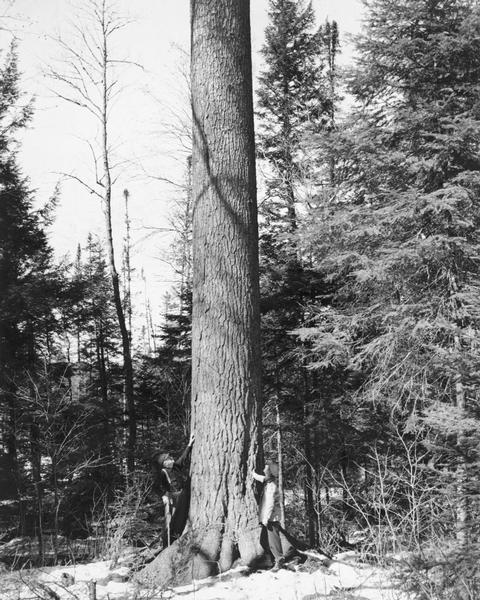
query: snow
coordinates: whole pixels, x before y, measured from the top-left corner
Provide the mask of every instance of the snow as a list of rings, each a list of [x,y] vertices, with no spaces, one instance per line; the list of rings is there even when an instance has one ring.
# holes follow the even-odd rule
[[[81,565],[64,566],[41,570],[14,572],[6,576],[0,592],[1,600],[26,600],[34,597],[49,600],[49,589],[56,593],[61,600],[89,600],[89,584],[96,580],[96,594],[97,600],[240,600],[303,600],[329,597],[342,598],[341,591],[348,592],[348,598],[366,600],[408,600],[408,596],[400,591],[393,583],[391,573],[385,570],[356,562],[353,557],[340,555],[328,568],[320,566],[315,572],[307,572],[282,569],[275,573],[268,571],[250,572],[246,567],[239,567],[218,576],[196,581],[189,585],[161,591],[137,587],[128,568],[124,567],[111,568],[111,561],[104,561]]]

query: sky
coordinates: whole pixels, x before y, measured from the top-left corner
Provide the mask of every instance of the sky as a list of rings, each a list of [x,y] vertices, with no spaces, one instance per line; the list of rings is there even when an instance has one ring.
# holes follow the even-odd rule
[[[118,168],[113,200],[114,235],[120,243],[124,235],[123,190],[129,189],[133,249],[132,260],[134,270],[134,301],[137,305],[137,318],[141,319],[146,295],[151,303],[154,322],[159,323],[164,309],[164,295],[175,282],[175,274],[170,266],[171,218],[180,193],[176,187],[164,182],[163,178],[182,183],[187,152],[172,132],[181,120],[189,120],[185,79],[182,74],[188,71],[189,19],[189,0],[117,0],[118,12],[130,16],[130,24],[117,35],[116,56],[142,65],[122,67],[119,77],[124,87],[121,97],[113,108],[111,120],[111,139]],[[39,207],[52,195],[56,183],[61,183],[61,196],[49,238],[57,256],[74,256],[78,244],[84,244],[89,232],[103,236],[103,218],[99,200],[66,174],[91,182],[94,171],[92,154],[88,143],[98,138],[98,130],[89,115],[82,110],[57,98],[52,90],[55,85],[44,75],[49,66],[57,65],[62,53],[53,38],[60,36],[69,43],[74,43],[71,24],[78,22],[78,8],[85,8],[86,0],[0,0],[4,21],[18,40],[18,53],[22,74],[21,86],[27,97],[35,96],[35,113],[29,128],[22,135],[19,156],[25,174],[30,180]],[[343,61],[348,62],[352,54],[345,40],[345,34],[358,32],[362,7],[360,0],[313,0],[318,25],[327,18],[337,20],[344,39]],[[254,75],[262,69],[260,50],[267,21],[268,0],[251,0],[252,52]],[[0,31],[0,47],[7,48],[11,34],[7,31]],[[117,247],[117,263],[120,268],[121,253]]]

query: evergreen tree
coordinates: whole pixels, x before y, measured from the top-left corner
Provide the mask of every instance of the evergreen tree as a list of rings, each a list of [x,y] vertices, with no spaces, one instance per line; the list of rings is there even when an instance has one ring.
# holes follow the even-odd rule
[[[30,460],[34,471],[39,463],[36,441],[39,435],[36,421],[24,413],[21,398],[18,393],[19,387],[34,376],[38,358],[41,354],[49,361],[52,351],[50,338],[56,322],[53,306],[61,295],[43,223],[49,211],[33,211],[32,194],[18,167],[16,155],[16,135],[27,123],[31,115],[30,103],[24,103],[20,89],[16,50],[12,44],[0,70],[0,310],[0,396],[2,416],[2,445],[9,457],[17,489],[19,505],[19,528],[24,531],[25,521],[24,493],[26,482],[23,466],[25,460]],[[41,505],[41,490],[37,489],[37,501]],[[32,452],[27,449],[29,441]]]
[[[139,363],[137,389],[138,397],[142,400],[139,404],[140,442],[145,445],[145,449],[150,455],[155,448],[170,448],[181,453],[185,447],[190,413],[191,377],[191,291],[179,296],[178,306],[168,310],[164,316],[164,322],[160,328],[159,343],[154,356],[143,356]],[[147,432],[145,438],[141,437],[143,431]]]
[[[88,377],[88,394],[90,403],[96,407],[97,425],[99,429],[99,437],[102,441],[101,452],[104,457],[112,458],[120,454],[116,449],[121,448],[124,441],[126,424],[122,406],[122,384],[118,364],[121,353],[120,343],[106,256],[101,241],[89,234],[84,254],[85,260],[75,274],[77,283],[80,287],[79,302],[76,307],[76,326],[80,331],[79,339],[80,351],[78,368],[83,377]]]
[[[13,45],[6,57],[0,76],[1,84],[0,109],[1,133],[0,138],[1,199],[0,208],[0,279],[2,286],[0,332],[0,359],[4,365],[19,353],[25,355],[31,333],[27,324],[31,321],[29,311],[35,308],[31,296],[34,292],[34,283],[39,273],[43,274],[49,265],[50,253],[38,213],[33,212],[31,193],[22,177],[16,160],[15,149],[15,133],[27,123],[30,116],[30,106],[19,106],[21,95],[19,88],[19,76],[15,48]]]
[[[162,324],[153,356],[143,356],[140,362],[137,387],[139,402],[139,416],[148,432],[144,442],[150,447],[164,447],[177,448],[181,453],[186,443],[186,434],[190,412],[192,289],[192,193],[191,177],[192,159],[190,155],[187,159],[185,178],[181,196],[175,200],[175,207],[170,222],[175,235],[168,257],[178,278],[178,284],[172,291],[173,299],[168,295]]]
[[[305,368],[302,352],[297,352],[297,340],[288,333],[303,325],[308,317],[308,304],[319,295],[326,295],[326,285],[309,262],[297,232],[306,211],[307,181],[316,175],[306,142],[307,135],[332,129],[335,117],[336,85],[335,61],[338,50],[338,29],[335,22],[315,30],[315,17],[311,3],[288,0],[271,0],[269,4],[269,24],[265,32],[265,44],[262,50],[266,67],[259,79],[258,104],[260,153],[267,163],[266,196],[260,207],[261,280],[264,375],[264,396],[267,413],[273,414],[279,408],[281,431],[289,443],[284,445],[289,455],[284,461],[287,466],[286,480],[290,485],[301,484],[305,490],[305,506],[309,522],[309,538],[312,545],[318,542],[315,513],[311,494],[314,458],[312,452],[310,405],[318,396],[317,381]],[[267,419],[264,424],[266,431],[278,428],[277,419]],[[299,469],[303,464],[304,479],[298,480]],[[293,448],[302,448],[300,453]],[[267,447],[267,452],[275,451]],[[328,162],[327,169],[332,170]]]
[[[260,363],[258,264],[258,245],[249,9],[249,1],[241,3],[234,0],[202,0],[192,3],[192,106],[193,128],[192,184],[193,207],[192,415],[191,426],[196,438],[192,451],[192,489],[190,509],[190,534],[166,550],[147,568],[165,583],[173,577],[195,577],[229,569],[238,555],[248,564],[261,554],[253,486],[245,484],[246,473],[254,465],[259,439]],[[185,553],[191,568],[177,570],[176,552]]]
[[[264,215],[268,223],[279,229],[279,233],[292,234],[297,227],[298,180],[302,171],[302,137],[308,129],[318,129],[327,122],[328,114],[332,104],[326,87],[327,83],[324,72],[325,53],[321,43],[321,36],[312,31],[315,21],[312,5],[294,0],[269,0],[269,24],[265,31],[265,44],[262,49],[267,69],[259,76],[258,98],[260,154],[269,162],[273,176],[268,179],[267,198]]]
[[[192,4],[192,104],[193,126],[192,187],[193,207],[192,416],[192,429],[197,437],[192,452],[192,495],[190,514],[195,541],[203,557],[196,565],[200,573],[229,569],[236,553],[248,564],[261,553],[256,528],[256,505],[252,486],[245,485],[245,479],[237,476],[254,465],[258,448],[260,393],[260,354],[258,264],[258,238],[249,2],[203,0]],[[216,458],[229,453],[228,463]],[[221,529],[211,527],[211,522],[222,523]],[[207,462],[211,467],[206,474],[203,468]]]
[[[330,308],[318,307],[316,327],[302,333],[315,343],[315,365],[324,368],[335,363],[360,374],[354,405],[360,418],[354,421],[358,429],[377,425],[375,453],[370,439],[370,470],[384,461],[390,467],[384,475],[382,491],[372,484],[369,491],[384,512],[376,514],[381,524],[395,523],[396,542],[411,547],[422,544],[427,536],[454,536],[463,544],[477,535],[471,525],[476,519],[479,468],[477,424],[478,349],[473,339],[480,324],[478,243],[479,239],[480,127],[479,76],[480,12],[473,3],[462,0],[435,1],[377,0],[368,3],[369,11],[365,32],[358,42],[359,59],[350,84],[358,103],[352,118],[330,144],[335,150],[338,204],[321,208],[308,231],[315,257],[336,289]],[[409,463],[415,482],[412,494],[402,466]],[[366,419],[362,406],[371,406],[370,425]],[[455,498],[453,507],[448,498]]]
[[[128,316],[125,312],[115,254],[112,218],[112,200],[114,196],[115,170],[110,141],[111,131],[111,113],[119,82],[117,75],[119,65],[134,65],[135,63],[118,57],[114,58],[112,52],[114,41],[119,32],[127,26],[129,20],[117,12],[114,2],[106,0],[91,0],[84,9],[77,11],[77,18],[83,20],[82,27],[73,26],[70,44],[60,39],[56,40],[65,55],[59,66],[51,67],[48,74],[55,83],[58,97],[80,108],[94,118],[101,134],[98,145],[96,140],[88,144],[93,154],[95,179],[92,184],[77,177],[73,177],[100,200],[105,220],[105,239],[114,301],[122,344],[124,384],[124,391],[126,404],[128,433],[126,440],[126,466],[129,473],[133,473],[135,464],[136,430],[134,387],[134,379],[130,333],[128,329]],[[88,29],[88,37],[85,36],[83,29]],[[101,166],[101,174],[96,173]]]

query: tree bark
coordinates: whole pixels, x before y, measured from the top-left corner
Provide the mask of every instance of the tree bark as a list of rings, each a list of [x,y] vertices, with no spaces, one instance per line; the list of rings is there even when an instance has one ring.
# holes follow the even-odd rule
[[[249,0],[191,0],[192,33],[192,62],[191,66],[193,129],[192,177],[194,206],[193,233],[192,401],[192,429],[197,437],[192,454],[192,494],[190,514],[192,531],[210,571],[229,569],[238,554],[246,564],[260,555],[258,516],[250,470],[254,468],[257,449],[260,399],[260,332],[258,266],[258,239],[249,8]]]
[[[258,242],[249,13],[249,0],[191,0],[192,47],[191,79],[192,83],[193,143],[192,174],[194,211],[193,219],[192,425],[196,437],[192,452],[191,480],[192,484],[189,528],[182,538],[162,553],[153,568],[160,577],[165,569],[183,571],[184,579],[198,578],[229,569],[237,557],[249,565],[262,555],[256,501],[250,472],[254,467],[259,442],[260,404],[260,331],[258,269]],[[188,566],[181,570],[173,557],[185,547],[189,548]]]
[[[129,200],[130,194],[127,188],[123,192],[124,197],[125,215],[125,235],[123,253],[124,289],[124,310],[127,317],[128,330],[130,345],[131,347],[132,339],[132,306],[131,289],[132,273],[130,256],[131,252],[131,239],[130,232],[131,224],[129,214]]]

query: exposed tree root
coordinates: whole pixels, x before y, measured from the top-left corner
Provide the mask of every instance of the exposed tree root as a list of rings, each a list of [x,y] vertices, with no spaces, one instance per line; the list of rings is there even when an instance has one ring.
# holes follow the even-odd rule
[[[226,553],[224,548],[229,546],[229,540],[218,539],[216,544],[212,544],[213,539],[204,538],[201,542],[195,540],[191,530],[187,530],[181,537],[163,551],[151,562],[135,575],[135,579],[140,585],[160,589],[164,589],[172,586],[185,585],[193,581],[216,575],[229,569],[235,564],[239,563],[248,566],[258,565],[263,560],[263,552],[260,546],[252,539],[253,543],[248,546],[242,544],[244,557],[239,557],[239,553],[236,547]]]

